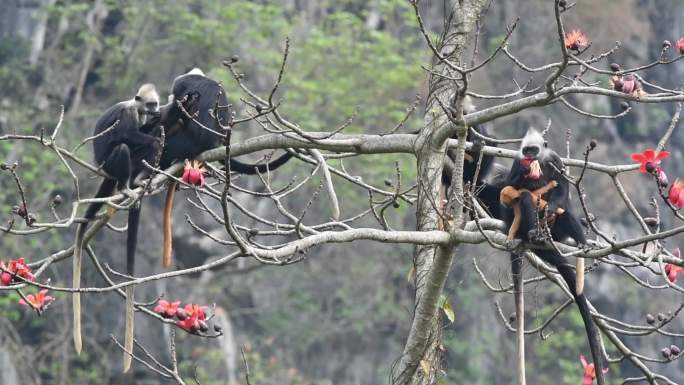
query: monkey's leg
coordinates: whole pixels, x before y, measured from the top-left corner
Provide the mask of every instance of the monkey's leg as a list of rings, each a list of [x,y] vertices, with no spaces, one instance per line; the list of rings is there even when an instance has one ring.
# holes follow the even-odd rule
[[[120,190],[128,189],[128,184],[132,174],[131,153],[130,148],[126,143],[121,143],[114,148],[103,164],[102,169],[118,181],[116,187]]]
[[[593,322],[586,297],[582,294],[578,294],[575,289],[576,286],[575,275],[570,266],[564,258],[552,250],[540,250],[534,251],[540,258],[554,266],[558,271],[566,283],[574,298],[584,323],[587,336],[595,367],[597,383],[599,385],[605,385],[601,348],[598,330]]]
[[[131,143],[132,153],[131,157],[132,169],[131,180],[135,179],[135,184],[139,184],[143,180],[152,174],[152,170],[143,164],[143,160],[147,162],[150,166],[155,166],[157,157],[161,149],[161,145],[158,139],[150,135],[139,133],[133,138],[128,139],[135,142]]]
[[[531,193],[529,192],[522,193],[519,201],[521,212],[521,223],[519,231],[521,238],[525,239],[531,242],[536,242],[540,241],[540,233],[537,228],[538,222],[538,211]]]
[[[508,231],[507,240],[513,240],[518,232],[521,222],[521,217],[522,215],[520,205],[517,201],[516,203],[513,203],[513,207],[514,217],[513,221]]]

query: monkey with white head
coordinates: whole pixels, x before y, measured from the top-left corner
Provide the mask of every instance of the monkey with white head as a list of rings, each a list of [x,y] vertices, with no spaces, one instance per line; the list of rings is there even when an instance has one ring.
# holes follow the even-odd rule
[[[547,147],[543,137],[537,130],[530,129],[525,136],[509,173],[500,197],[504,211],[503,216],[509,230],[509,238],[515,235],[524,241],[533,242],[543,241],[540,225],[547,224],[553,241],[562,241],[570,237],[581,247],[585,246],[587,241],[580,222],[572,212],[570,204],[570,184],[564,172],[564,166],[559,155]],[[554,249],[535,249],[534,251],[541,259],[555,267],[567,284],[574,298],[583,319],[596,369],[598,385],[606,384],[603,375],[603,363],[598,332],[591,317],[587,300],[583,293],[584,271],[583,259],[579,258],[575,273],[564,257]],[[519,256],[511,254],[513,277],[520,277],[522,266],[522,260]]]

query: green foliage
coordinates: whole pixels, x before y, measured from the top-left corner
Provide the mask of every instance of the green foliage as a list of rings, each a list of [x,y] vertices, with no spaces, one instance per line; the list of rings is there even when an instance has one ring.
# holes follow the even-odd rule
[[[13,322],[17,322],[21,317],[21,310],[20,306],[17,302],[22,298],[15,292],[4,291],[0,293],[0,313],[9,320]]]

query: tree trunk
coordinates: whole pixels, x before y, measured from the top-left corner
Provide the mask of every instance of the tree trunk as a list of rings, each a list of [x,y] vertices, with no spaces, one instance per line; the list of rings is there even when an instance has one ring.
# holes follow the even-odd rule
[[[439,378],[441,350],[441,319],[438,307],[439,299],[446,281],[454,254],[455,247],[417,246],[414,252],[415,282],[416,291],[414,317],[400,362],[393,374],[393,384],[436,384]],[[450,123],[437,101],[437,97],[443,102],[451,100],[454,94],[454,87],[443,77],[432,75],[426,109],[425,124],[416,142],[419,191],[417,205],[417,229],[423,231],[440,228],[440,217],[434,205],[440,205],[441,176],[445,154],[445,138],[434,141],[437,132],[448,128],[458,133],[459,137],[464,139],[467,132],[466,127],[447,127]],[[480,13],[487,1],[483,0],[454,0],[451,6],[452,16],[438,48],[442,55],[458,66],[466,62],[465,57],[468,34],[473,31]],[[457,76],[444,64],[435,59],[434,72]],[[458,192],[462,190],[462,166],[458,168],[453,188]],[[455,161],[462,165],[464,146],[460,146],[460,156]],[[462,213],[462,208],[456,207],[455,213]]]

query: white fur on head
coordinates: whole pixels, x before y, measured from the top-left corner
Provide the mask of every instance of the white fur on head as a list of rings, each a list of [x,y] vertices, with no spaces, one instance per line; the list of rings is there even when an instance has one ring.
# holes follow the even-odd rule
[[[136,95],[143,103],[156,102],[159,104],[159,96],[154,85],[150,83],[144,83],[139,89]]]
[[[186,74],[188,75],[195,75],[206,76],[204,72],[199,68],[197,67],[195,67]]]
[[[522,141],[520,148],[521,152],[523,148],[528,147],[538,147],[541,153],[544,146],[545,141],[541,133],[534,128],[530,127]]]

